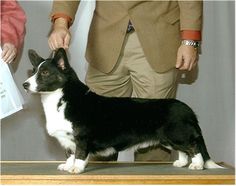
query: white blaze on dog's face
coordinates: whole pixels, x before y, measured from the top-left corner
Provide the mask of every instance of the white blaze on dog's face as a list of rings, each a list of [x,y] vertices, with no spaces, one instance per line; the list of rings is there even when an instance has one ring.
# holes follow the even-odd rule
[[[38,87],[37,83],[38,71],[40,70],[38,70],[43,63],[45,63],[45,61],[43,61],[39,66],[37,69],[37,70],[31,77],[26,80],[24,84],[26,83],[27,84],[28,82],[28,88],[25,87],[27,91],[33,92],[34,93],[38,92]]]
[[[66,78],[65,74],[64,74],[66,69],[70,67],[66,65],[67,60],[66,55],[65,53],[60,51],[56,53],[54,59],[50,58],[45,60],[39,56],[38,55],[35,51],[31,50],[29,50],[29,57],[31,62],[34,67],[34,73],[30,78],[25,81],[23,85],[26,91],[30,91],[34,93],[42,93],[51,92],[63,87],[63,86],[67,79]]]

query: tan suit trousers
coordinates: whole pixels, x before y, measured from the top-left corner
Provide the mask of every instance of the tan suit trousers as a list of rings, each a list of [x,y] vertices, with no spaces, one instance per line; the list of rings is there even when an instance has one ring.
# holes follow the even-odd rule
[[[164,73],[158,73],[153,70],[147,61],[145,56],[143,50],[136,33],[132,32],[127,34],[121,52],[118,62],[114,69],[110,73],[106,74],[101,72],[89,65],[86,77],[86,83],[90,88],[90,89],[98,94],[107,96],[122,97],[127,97],[152,98],[174,98],[176,94],[176,89],[177,85],[176,81],[177,77],[177,73],[176,69],[173,69]],[[166,151],[159,149],[151,150],[146,153],[135,153],[135,161],[144,160],[151,160],[166,161],[170,160],[170,153]]]

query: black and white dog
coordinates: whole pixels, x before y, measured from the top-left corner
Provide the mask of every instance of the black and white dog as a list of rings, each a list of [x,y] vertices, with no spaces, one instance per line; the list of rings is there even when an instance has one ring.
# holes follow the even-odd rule
[[[186,104],[174,99],[149,99],[108,97],[100,96],[93,92],[79,80],[76,74],[69,64],[66,54],[65,49],[59,49],[53,58],[44,59],[38,55],[35,51],[29,49],[29,57],[31,62],[34,67],[34,74],[22,84],[27,91],[41,94],[41,99],[46,117],[46,127],[49,135],[55,137],[60,143],[70,154],[65,164],[58,165],[58,169],[74,173],[79,173],[83,172],[88,162],[89,154],[99,154],[108,155],[131,148],[139,149],[154,146],[161,145],[169,149],[173,149],[179,151],[179,158],[172,164],[176,167],[185,167],[188,163],[188,157],[192,158],[188,169],[199,170],[206,168],[223,168],[211,160],[206,148],[198,121],[193,111]]]

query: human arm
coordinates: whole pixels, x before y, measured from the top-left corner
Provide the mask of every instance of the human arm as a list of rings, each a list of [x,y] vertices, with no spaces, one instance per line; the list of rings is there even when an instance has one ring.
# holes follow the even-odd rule
[[[14,44],[10,43],[4,43],[2,47],[2,52],[1,56],[4,62],[9,63],[13,62],[17,54],[17,49]]]
[[[180,21],[181,27],[180,25],[181,32],[181,36],[182,40],[187,40],[200,41],[201,39],[202,16],[202,1],[179,1],[180,13]],[[181,44],[181,45],[178,50],[176,62],[176,68],[180,70],[186,70],[190,71],[196,66],[198,59],[198,49],[188,45]]]
[[[2,56],[1,56],[5,62],[10,63],[14,60],[17,54],[17,52],[21,46],[22,45],[25,34],[25,29],[26,17],[24,11],[16,1],[10,0],[12,1],[1,1],[1,44],[3,52],[2,51]]]
[[[70,26],[72,25],[75,18],[75,15],[79,5],[79,1],[53,1],[52,11],[51,12],[52,30],[49,37],[48,42],[49,46],[52,50],[56,50],[56,49],[61,47],[65,49],[69,48],[69,47],[71,36],[69,29]]]

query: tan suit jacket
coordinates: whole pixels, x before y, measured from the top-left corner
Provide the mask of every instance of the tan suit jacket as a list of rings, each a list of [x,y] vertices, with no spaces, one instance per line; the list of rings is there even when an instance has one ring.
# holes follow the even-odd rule
[[[129,20],[132,22],[144,51],[146,58],[154,70],[158,72],[165,72],[175,67],[177,52],[181,40],[180,35],[180,30],[191,30],[200,31],[202,24],[202,1],[97,1],[93,19],[92,22],[89,33],[86,55],[87,61],[94,67],[103,72],[107,73],[111,72],[117,61],[120,54]],[[55,1],[53,5],[52,14],[53,15],[60,13],[70,16],[73,22],[79,3],[79,1]]]

